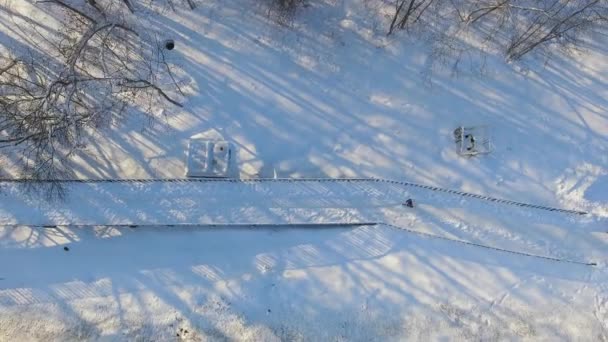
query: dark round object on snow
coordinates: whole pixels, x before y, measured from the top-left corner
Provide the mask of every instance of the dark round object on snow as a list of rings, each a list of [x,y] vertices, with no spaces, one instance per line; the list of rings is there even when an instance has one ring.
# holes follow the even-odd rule
[[[165,43],[165,48],[168,50],[173,50],[175,48],[175,44],[174,40],[166,40]]]
[[[69,249],[66,245],[63,249],[65,250],[63,251],[69,251]]]

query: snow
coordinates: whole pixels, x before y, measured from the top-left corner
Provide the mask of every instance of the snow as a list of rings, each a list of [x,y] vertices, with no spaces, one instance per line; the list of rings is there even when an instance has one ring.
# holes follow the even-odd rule
[[[599,290],[605,291],[606,277],[588,280],[599,273],[582,266],[563,264],[454,245],[446,241],[425,239],[393,230],[362,227],[357,229],[305,230],[213,230],[152,228],[139,230],[119,229],[36,229],[27,249],[3,248],[1,257],[20,261],[3,267],[7,275],[0,293],[0,326],[8,340],[19,340],[26,336],[47,339],[169,339],[185,328],[192,338],[255,340],[301,339],[309,340],[428,339],[450,338],[483,339],[593,339],[605,333],[606,302],[597,301]],[[41,246],[36,241],[46,239],[57,241],[55,246]],[[68,253],[61,249],[62,244],[70,247]]]
[[[426,46],[399,35],[389,40],[381,30],[386,20],[372,16],[367,1],[316,1],[302,11],[292,27],[279,27],[265,19],[263,7],[242,0],[202,1],[196,11],[149,13],[139,19],[163,39],[174,39],[177,47],[167,56],[183,68],[185,109],[167,108],[157,123],[142,126],[142,118],[134,117],[101,134],[76,161],[76,174],[83,178],[179,178],[185,175],[189,137],[230,141],[235,172],[241,178],[303,178],[372,177],[409,181],[524,202],[588,211],[589,215],[574,215],[513,206],[419,188],[375,181],[335,182],[330,181],[70,183],[65,201],[47,202],[17,183],[0,184],[0,340],[382,340],[608,340],[608,116],[608,61],[604,36],[593,37],[589,50],[570,59],[557,57],[543,69],[530,60],[527,65],[508,65],[490,55],[483,75],[463,71],[456,77],[439,69],[429,76]],[[488,124],[494,150],[488,155],[471,158],[458,157],[452,136],[455,127]],[[0,43],[21,48],[26,39],[12,26],[17,14],[40,15],[28,1],[18,1],[0,20]],[[459,240],[535,256],[529,256],[463,244]],[[593,267],[535,257],[598,263]],[[9,159],[0,172],[5,176],[14,176]],[[414,199],[414,209],[401,205],[409,198]],[[387,223],[345,227],[352,223]],[[310,223],[334,224],[322,228]]]
[[[483,339],[592,338],[606,335],[608,315],[606,258],[608,239],[604,222],[584,216],[511,206],[474,198],[374,181],[343,182],[270,180],[262,182],[202,182],[72,183],[65,201],[48,204],[16,183],[3,184],[1,217],[5,225],[0,230],[0,260],[10,261],[2,265],[0,300],[0,329],[10,341],[30,336],[36,339],[167,339],[188,329],[187,339],[277,340],[282,339],[328,340],[479,338]],[[346,228],[346,223],[383,222],[393,225],[367,225]],[[512,251],[508,252],[462,244],[458,240]],[[402,204],[404,198],[416,198],[414,209]],[[559,259],[555,261],[511,252]],[[335,226],[313,226],[309,223],[331,224]],[[594,267],[569,262],[599,264]]]

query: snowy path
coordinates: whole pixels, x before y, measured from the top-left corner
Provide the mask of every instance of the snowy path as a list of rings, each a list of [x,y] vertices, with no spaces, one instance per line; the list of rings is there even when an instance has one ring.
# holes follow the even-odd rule
[[[457,194],[442,192],[390,182],[368,181],[299,181],[232,182],[228,181],[193,182],[120,182],[68,183],[68,197],[63,201],[47,202],[25,192],[23,183],[3,183],[0,193],[3,199],[0,209],[0,223],[5,226],[36,225],[42,226],[65,225],[95,225],[99,226],[130,225],[286,225],[386,223],[413,230],[521,252],[574,260],[602,262],[603,255],[596,235],[601,234],[601,223],[589,217],[508,205],[476,198],[463,197]],[[416,209],[407,208],[402,205],[409,198],[414,198]]]
[[[271,341],[286,340],[436,340],[441,338],[494,340],[515,339],[565,339],[592,340],[606,335],[606,272],[602,269],[529,258],[408,234],[392,229],[373,227],[319,230],[296,229],[284,230],[218,229],[212,230],[151,228],[138,230],[108,228],[76,229],[62,227],[55,229],[32,229],[28,247],[1,248],[0,260],[20,260],[2,265],[0,274],[0,330],[8,340],[22,340],[24,336],[47,340],[97,339],[122,340],[170,340],[178,334],[187,339]],[[69,246],[69,252],[62,251],[62,246]]]
[[[71,183],[66,201],[49,203],[24,192],[23,184],[3,183],[0,193],[0,260],[15,260],[0,266],[0,334],[11,341],[26,336],[49,340],[84,339],[146,339],[165,340],[173,337],[216,340],[229,339],[269,340],[302,338],[307,340],[430,339],[442,338],[521,339],[607,336],[607,238],[599,218],[526,208],[386,182],[348,182],[300,181],[296,182],[207,182]],[[531,254],[599,263],[594,267],[550,261],[424,236],[429,234]],[[111,226],[123,224],[178,225],[243,224],[271,224],[274,228],[144,227],[134,229]],[[350,223],[383,222],[424,234],[416,234],[382,225],[312,230],[303,226],[312,223]],[[415,209],[401,205],[408,198],[414,198]],[[56,228],[35,227],[55,224]]]
[[[34,195],[27,193],[23,182],[0,182],[0,193],[11,199],[6,205],[4,224],[11,224],[10,214],[27,211],[28,215],[22,223],[34,225],[53,224],[102,224],[94,220],[100,220],[110,224],[123,224],[140,222],[144,224],[163,224],[157,220],[169,210],[173,212],[184,209],[186,214],[179,217],[165,217],[183,223],[185,217],[190,217],[192,223],[213,223],[214,217],[207,217],[201,222],[196,219],[196,215],[203,216],[218,209],[228,209],[238,207],[295,208],[328,208],[370,208],[403,204],[409,193],[431,195],[432,192],[438,192],[435,197],[448,194],[447,198],[452,199],[460,197],[471,198],[483,202],[491,202],[497,206],[513,205],[528,209],[543,210],[565,214],[584,215],[584,212],[524,203],[457,191],[397,181],[370,179],[310,179],[216,180],[203,180],[174,179],[170,180],[152,180],[68,181],[63,183],[71,196],[63,201],[56,201],[51,204],[36,199]],[[98,212],[99,202],[108,203],[113,208],[129,207],[139,211],[159,212],[161,216],[151,217],[147,214],[130,213],[131,217],[124,219],[113,214],[103,217],[108,212]],[[35,211],[42,217],[32,220],[30,215]],[[225,222],[220,218],[219,224]]]

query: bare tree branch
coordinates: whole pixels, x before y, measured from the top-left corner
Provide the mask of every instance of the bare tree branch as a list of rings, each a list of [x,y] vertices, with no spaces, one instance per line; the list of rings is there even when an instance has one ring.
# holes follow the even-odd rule
[[[77,14],[92,23],[96,23],[96,20],[79,9],[60,0],[40,0],[36,2],[39,3],[49,3],[57,5],[72,12]]]
[[[108,127],[113,120],[135,111],[145,112],[153,107],[171,105],[182,108],[181,104],[171,93],[183,94],[172,70],[173,66],[166,60],[161,44],[133,20],[128,20],[134,8],[132,1],[122,0],[127,6],[111,6],[115,0],[40,0],[37,4],[48,4],[62,10],[55,13],[63,25],[61,35],[43,37],[44,44],[34,45],[32,50],[45,51],[47,55],[7,57],[0,55],[0,152],[17,149],[20,153],[21,176],[30,179],[46,179],[70,174],[69,162],[71,157],[88,142],[91,130]],[[191,7],[195,4],[188,2]]]

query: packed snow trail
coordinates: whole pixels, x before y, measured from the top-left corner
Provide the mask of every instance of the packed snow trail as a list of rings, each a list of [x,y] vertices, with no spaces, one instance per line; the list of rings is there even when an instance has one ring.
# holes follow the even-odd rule
[[[290,215],[280,214],[264,217],[263,209],[308,209],[310,215],[301,216],[302,222],[323,223],[314,221],[315,210],[331,209],[336,211],[336,222],[350,223],[367,215],[374,218],[378,208],[389,208],[402,205],[408,198],[422,199],[429,198],[430,202],[451,204],[456,202],[465,203],[466,198],[474,198],[472,205],[478,205],[482,209],[490,207],[496,210],[503,205],[515,205],[528,210],[534,209],[566,214],[586,214],[582,212],[523,203],[404,182],[375,179],[259,179],[255,180],[217,179],[153,179],[149,180],[81,180],[61,181],[69,193],[66,201],[47,202],[35,198],[36,193],[27,192],[28,181],[4,181],[0,183],[0,195],[10,200],[0,207],[0,224],[27,224],[31,225],[84,224],[167,224],[180,223],[199,224],[242,223],[246,222],[263,224],[272,223],[272,219],[283,218],[286,223],[290,222]],[[238,216],[236,222],[226,218],[225,214],[237,208],[249,208],[250,215]],[[100,203],[108,207],[99,212]],[[511,207],[502,209],[514,211]]]
[[[217,178],[164,178],[158,179],[151,178],[147,179],[84,179],[33,181],[26,179],[0,179],[0,183],[14,183],[18,184],[39,183],[61,183],[65,184],[72,183],[154,183],[158,182],[167,183],[212,182],[233,182],[250,183],[255,182],[262,183],[285,182],[327,182],[340,183],[344,182],[348,183],[353,182],[379,182],[399,185],[407,187],[413,187],[451,194],[504,204],[536,209],[580,215],[585,215],[589,213],[583,211],[558,208],[515,201],[461,191],[421,184],[395,180],[375,178],[267,178],[245,179]]]
[[[58,228],[54,229],[0,228],[4,240],[15,239],[17,244],[0,248],[0,260],[20,260],[3,264],[0,274],[0,337],[13,340],[169,340],[187,330],[194,340],[224,340],[277,341],[298,338],[306,340],[438,340],[447,337],[454,339],[506,340],[567,338],[590,340],[605,337],[605,270],[504,253],[480,248],[455,248],[453,242],[400,232],[395,229],[362,226],[354,229],[278,229],[221,229],[209,230],[173,228],[119,229],[108,227],[93,229]]]
[[[0,183],[0,225],[9,226],[29,225],[50,227],[60,225],[81,226],[196,225],[271,225],[275,226],[320,224],[333,225],[384,223],[448,238],[525,253],[569,260],[598,260],[598,242],[593,234],[600,230],[599,222],[587,217],[556,210],[547,210],[533,206],[517,206],[476,197],[467,197],[455,192],[437,191],[425,187],[404,185],[400,182],[358,179],[354,180],[182,180],[80,181],[67,182],[68,197],[61,201],[47,202],[26,191],[27,184],[16,182]],[[415,208],[407,208],[402,204],[409,198],[414,199]]]

